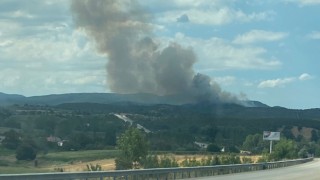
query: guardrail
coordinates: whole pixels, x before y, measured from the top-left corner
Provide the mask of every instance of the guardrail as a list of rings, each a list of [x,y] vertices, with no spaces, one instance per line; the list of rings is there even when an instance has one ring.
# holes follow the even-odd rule
[[[183,168],[166,168],[146,169],[130,170],[108,171],[86,172],[75,172],[53,173],[20,174],[0,174],[0,180],[145,180],[143,179],[152,180],[159,180],[180,179],[200,177],[207,176],[212,176],[224,174],[235,173],[260,170],[277,168],[295,165],[304,163],[309,162],[313,160],[313,158],[305,158],[307,159],[302,159],[283,161],[249,164],[220,165],[212,166],[191,167]]]

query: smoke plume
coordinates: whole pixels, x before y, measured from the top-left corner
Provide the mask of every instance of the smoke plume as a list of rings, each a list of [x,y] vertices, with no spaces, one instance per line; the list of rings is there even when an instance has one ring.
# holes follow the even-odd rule
[[[237,101],[235,97],[229,93],[222,91],[218,84],[212,81],[208,76],[195,73],[192,67],[196,61],[196,57],[192,49],[184,48],[176,43],[172,43],[167,47],[163,49],[159,49],[159,44],[154,41],[152,32],[153,28],[150,22],[150,14],[143,10],[136,0],[73,0],[71,6],[74,21],[78,28],[83,29],[95,41],[98,52],[108,56],[107,69],[107,80],[109,87],[113,92],[122,93],[150,93],[160,95],[173,95],[180,98],[180,103],[205,101],[220,102],[233,102]]]

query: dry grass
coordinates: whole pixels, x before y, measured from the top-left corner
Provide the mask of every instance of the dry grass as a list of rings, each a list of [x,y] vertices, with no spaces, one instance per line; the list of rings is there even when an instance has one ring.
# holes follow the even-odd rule
[[[77,152],[61,152],[48,154],[46,158],[39,157],[38,162],[38,167],[34,167],[34,162],[20,161],[21,162],[16,161],[14,155],[6,156],[0,156],[0,160],[9,165],[5,166],[0,166],[0,173],[25,173],[48,172],[52,172],[62,168],[66,172],[72,172],[87,171],[87,164],[97,165],[98,164],[101,166],[103,171],[115,170],[115,163],[114,158],[103,155],[106,157],[101,157],[103,153],[102,151],[79,151]],[[192,154],[181,155],[169,154],[159,155],[160,156],[166,156],[175,158],[179,164],[187,158],[194,158],[198,161],[208,158],[208,155],[190,155]],[[244,157],[251,158],[253,162],[257,162],[260,156],[240,156],[240,160]],[[85,157],[87,153],[88,157]],[[68,159],[68,161],[65,160]]]
[[[98,164],[102,166],[102,170],[106,171],[111,170],[115,170],[115,163],[114,158],[110,159],[106,159],[90,161],[82,162],[78,162],[71,164],[58,165],[66,171],[69,172],[82,171],[86,171],[87,169],[86,165],[88,164],[92,164],[94,165]],[[195,157],[197,161],[202,161],[200,160],[209,157],[206,155],[181,155],[167,154],[164,156],[174,157],[180,165],[181,162],[187,158],[193,158]],[[240,159],[244,158],[242,157],[251,158],[254,163],[256,163],[261,156],[240,156]],[[162,156],[164,155],[160,155],[158,156]],[[51,167],[54,168],[55,166]]]
[[[115,163],[114,159],[102,159],[104,160],[99,160],[83,162],[79,162],[72,164],[60,165],[59,167],[63,168],[65,170],[63,171],[70,172],[83,171],[87,171],[87,164],[91,164],[95,165],[97,164],[101,165],[103,171],[114,170],[115,170]]]
[[[34,161],[17,161],[13,151],[9,154],[0,154],[0,174],[25,173],[50,172],[57,171],[58,169],[62,169],[65,171],[73,172],[80,171],[86,171],[87,169],[86,165],[90,163],[94,165],[98,164],[102,166],[103,170],[111,170],[115,169],[114,162],[114,157],[116,156],[117,152],[113,150],[94,150],[90,151],[83,151],[63,152],[59,152],[49,153],[45,155],[38,155],[37,159],[38,163],[37,167],[34,166]]]
[[[301,135],[306,139],[311,139],[312,135],[312,133],[311,133],[313,129],[314,128],[310,128],[302,127],[300,131],[299,130],[297,126],[294,126],[291,131],[294,136],[297,137],[300,135]]]

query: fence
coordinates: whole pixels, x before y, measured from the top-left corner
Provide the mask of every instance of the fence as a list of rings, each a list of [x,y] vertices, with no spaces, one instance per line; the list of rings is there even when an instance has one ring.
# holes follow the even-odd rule
[[[164,168],[148,169],[130,170],[108,171],[86,172],[45,173],[27,174],[0,174],[0,180],[145,180],[143,179],[152,180],[163,180],[180,179],[200,177],[207,176],[212,176],[224,174],[245,172],[249,171],[253,171],[277,168],[295,165],[304,163],[309,162],[313,160],[313,158],[308,158],[302,159],[283,161],[251,164],[220,165],[214,166],[191,167],[185,168]]]

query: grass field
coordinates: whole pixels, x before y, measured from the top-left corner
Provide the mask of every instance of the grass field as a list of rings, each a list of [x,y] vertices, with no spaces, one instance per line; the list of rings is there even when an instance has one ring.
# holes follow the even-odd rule
[[[114,158],[118,155],[118,151],[114,150],[97,150],[79,151],[57,152],[52,152],[45,154],[39,154],[37,158],[37,162],[38,166],[36,168],[34,161],[17,161],[15,158],[14,151],[10,151],[2,149],[0,149],[0,174],[9,174],[32,173],[55,172],[62,170],[65,172],[87,171],[87,164],[97,165],[98,164],[102,166],[102,170],[114,170],[115,168]],[[164,156],[162,155],[173,157],[180,163],[186,158],[195,158],[199,161],[203,158],[207,158],[209,154],[197,155],[191,154],[187,154],[181,155],[165,153],[159,156]],[[248,158],[251,158],[253,162],[256,162],[260,156],[248,156]]]
[[[37,162],[38,166],[36,168],[34,161],[17,161],[15,158],[14,152],[10,151],[0,150],[0,174],[25,173],[53,172],[62,169],[65,171],[82,171],[86,170],[86,164],[102,164],[102,162],[108,165],[103,166],[108,170],[114,169],[114,157],[117,155],[118,151],[114,150],[98,150],[80,151],[58,152],[53,152],[46,154],[39,154],[37,157]]]

